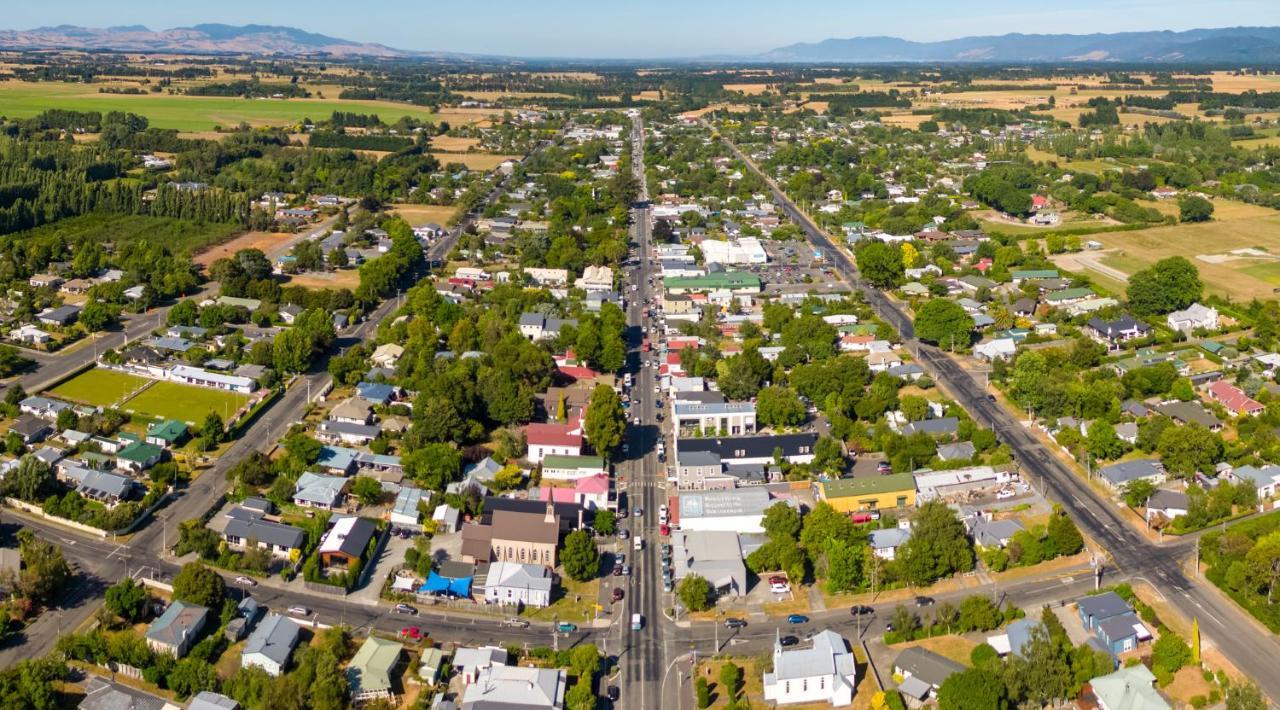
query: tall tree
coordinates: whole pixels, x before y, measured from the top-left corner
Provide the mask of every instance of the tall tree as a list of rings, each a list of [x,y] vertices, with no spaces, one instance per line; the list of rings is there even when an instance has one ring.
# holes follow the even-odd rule
[[[939,501],[930,501],[921,506],[913,520],[912,535],[898,552],[905,575],[913,585],[926,586],[953,573],[970,571],[973,566],[973,556],[963,524],[952,510]]]
[[[1132,274],[1129,279],[1127,294],[1132,309],[1141,316],[1161,315],[1187,307],[1200,298],[1203,290],[1203,284],[1194,265],[1184,257],[1175,256],[1160,260],[1150,267]]]
[[[626,424],[625,414],[619,397],[616,391],[608,385],[600,384],[595,387],[590,397],[583,427],[588,439],[598,454],[608,459],[612,456],[622,442]]]
[[[571,533],[566,537],[563,550],[561,554],[561,561],[566,574],[572,579],[579,582],[586,581],[595,577],[599,570],[599,554],[594,542],[585,531],[578,530]]]
[[[916,335],[922,340],[951,349],[958,347],[967,347],[972,339],[974,320],[958,303],[946,298],[936,298],[927,302],[918,310],[915,320]]]

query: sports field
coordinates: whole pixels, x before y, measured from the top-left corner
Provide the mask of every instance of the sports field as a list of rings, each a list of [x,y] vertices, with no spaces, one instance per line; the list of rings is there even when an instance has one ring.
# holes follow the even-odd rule
[[[322,120],[335,111],[374,114],[390,124],[404,115],[437,122],[440,117],[425,108],[391,102],[318,99],[248,99],[229,97],[201,97],[161,94],[131,95],[97,93],[98,86],[55,82],[32,83],[11,80],[0,82],[0,113],[10,118],[31,117],[49,109],[108,112],[113,111],[131,112],[148,117],[152,126],[187,131],[207,131],[215,126],[232,127],[243,121],[256,126],[293,124],[305,119]]]
[[[91,369],[59,385],[49,392],[52,396],[62,399],[92,406],[110,407],[115,406],[139,390],[148,382],[146,378],[116,371],[100,369]]]
[[[203,387],[186,385],[165,381],[158,381],[127,402],[122,408],[135,414],[153,418],[176,419],[198,426],[211,410],[227,420],[250,398],[246,395]]]

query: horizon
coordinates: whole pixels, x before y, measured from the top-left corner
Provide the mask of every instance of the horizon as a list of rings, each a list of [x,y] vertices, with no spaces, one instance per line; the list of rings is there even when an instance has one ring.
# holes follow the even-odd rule
[[[152,0],[123,0],[108,7],[85,0],[71,0],[52,6],[24,5],[10,9],[8,26],[16,32],[63,25],[92,28],[144,26],[153,31],[207,24],[284,26],[349,41],[380,44],[399,50],[555,59],[640,60],[752,55],[799,43],[813,44],[828,39],[885,36],[920,42],[1012,34],[1101,34],[1280,25],[1280,7],[1264,0],[1230,0],[1212,3],[1194,0],[1080,0],[1075,7],[1038,12],[1012,0],[990,0],[977,9],[961,8],[942,0],[917,0],[906,7],[873,5],[863,0],[837,4],[824,0],[795,0],[782,15],[761,0],[710,0],[693,7],[670,0],[655,0],[644,7],[599,7],[580,0],[553,0],[534,6],[502,0],[490,0],[477,5],[433,7],[391,6],[352,17],[348,5],[329,0],[316,0],[305,17],[294,9],[233,0],[223,3],[217,17],[206,17],[206,10]],[[923,15],[932,18],[924,28],[919,20]],[[503,18],[500,23],[482,24],[493,17]]]

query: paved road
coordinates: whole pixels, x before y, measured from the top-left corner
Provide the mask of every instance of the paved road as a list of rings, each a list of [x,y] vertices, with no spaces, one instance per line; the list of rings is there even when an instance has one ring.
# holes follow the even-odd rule
[[[1217,646],[1247,676],[1253,679],[1272,699],[1280,698],[1280,674],[1274,673],[1274,659],[1280,656],[1280,643],[1233,604],[1213,590],[1206,581],[1189,578],[1182,568],[1195,543],[1191,541],[1162,545],[1150,542],[1126,523],[1115,506],[1100,495],[1051,452],[1008,411],[988,397],[986,389],[949,354],[916,340],[910,316],[883,293],[862,283],[852,259],[812,222],[759,167],[732,143],[724,139],[731,151],[767,182],[776,202],[804,229],[813,245],[820,247],[842,275],[863,294],[879,316],[898,331],[907,350],[980,422],[993,429],[1011,448],[1024,473],[1042,484],[1048,497],[1061,504],[1086,533],[1105,550],[1124,575],[1144,579],[1165,595],[1174,607],[1188,618],[1198,618],[1202,638]]]

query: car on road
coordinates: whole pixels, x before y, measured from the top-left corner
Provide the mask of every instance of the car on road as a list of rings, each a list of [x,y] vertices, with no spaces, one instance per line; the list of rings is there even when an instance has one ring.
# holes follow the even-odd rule
[[[502,625],[506,627],[525,628],[529,628],[530,623],[526,620],[513,617],[507,619],[502,622]]]
[[[625,529],[619,529],[616,534],[617,538],[623,540],[627,540],[630,536],[630,532]]]
[[[623,589],[619,587],[615,587],[612,591],[611,596],[611,602],[617,602],[623,600],[625,593]]]
[[[733,629],[740,629],[744,628],[749,624],[746,620],[734,617],[730,617],[725,620],[724,624],[726,628]]]
[[[883,475],[892,474],[892,466],[886,461],[882,461],[877,464],[877,472]]]
[[[252,587],[257,586],[257,581],[250,577],[244,576],[238,576],[235,578],[235,582],[240,585]]]
[[[929,606],[933,605],[935,601],[933,598],[926,596],[916,596],[915,601],[916,605],[922,607]]]
[[[872,607],[864,605],[855,605],[849,609],[852,616],[874,615],[875,611]]]
[[[416,640],[421,639],[423,635],[421,628],[414,626],[406,626],[400,630],[400,637]]]
[[[641,418],[637,416],[633,418],[633,425],[637,427],[641,426]]]
[[[616,703],[620,698],[620,689],[616,686],[609,686],[607,692],[607,696],[610,701]]]
[[[787,636],[782,636],[778,639],[779,643],[782,647],[787,647],[795,645],[799,643],[799,639],[793,635],[785,635]]]
[[[660,535],[665,536],[669,536],[671,531],[669,526],[664,523],[659,526]]]
[[[625,563],[622,567],[621,574],[623,576],[630,576],[631,572],[630,565],[625,565]]]
[[[642,517],[643,513],[643,509],[641,507],[637,507],[633,509],[632,515],[637,518]]]
[[[801,614],[792,614],[787,616],[786,620],[788,624],[798,625],[808,623],[810,618]]]
[[[559,622],[556,627],[556,630],[561,633],[571,633],[577,631],[577,627],[575,624],[567,622]]]
[[[290,606],[287,611],[289,614],[297,616],[308,616],[312,613],[309,609],[303,606]]]
[[[623,552],[615,553],[615,565],[626,564],[626,554]]]
[[[614,566],[612,573],[613,576],[622,576],[623,572],[623,565],[619,564]]]
[[[414,615],[418,614],[418,610],[414,607],[408,604],[403,603],[399,603],[395,605],[393,612],[399,614]]]

